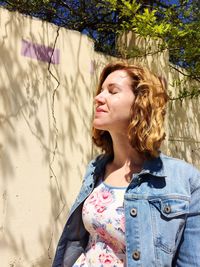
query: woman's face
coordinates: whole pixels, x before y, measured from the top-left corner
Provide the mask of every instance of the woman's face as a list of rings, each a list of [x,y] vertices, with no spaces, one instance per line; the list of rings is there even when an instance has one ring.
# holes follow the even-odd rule
[[[102,130],[106,130],[110,132],[117,132],[122,133],[127,130],[130,120],[130,111],[135,98],[131,86],[131,80],[127,73],[123,70],[117,70],[108,75],[108,76],[103,83],[101,92],[95,97],[96,108],[93,123],[94,128]]]

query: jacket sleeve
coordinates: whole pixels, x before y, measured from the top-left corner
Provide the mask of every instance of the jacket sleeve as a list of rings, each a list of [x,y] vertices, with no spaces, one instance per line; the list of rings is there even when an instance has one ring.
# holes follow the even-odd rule
[[[78,195],[69,213],[68,218],[61,236],[58,243],[55,255],[53,262],[52,267],[71,267],[84,250],[87,244],[88,240],[88,233],[84,227],[81,216],[82,212],[82,206],[81,195],[85,189],[85,185],[87,178],[92,172],[92,165],[94,161],[91,161],[88,166],[85,174],[83,180],[82,186]]]
[[[187,218],[185,227],[184,231],[175,259],[175,264],[172,266],[183,267],[200,267],[200,172],[196,170],[193,174],[193,176],[190,180],[191,195],[191,199],[188,217]]]

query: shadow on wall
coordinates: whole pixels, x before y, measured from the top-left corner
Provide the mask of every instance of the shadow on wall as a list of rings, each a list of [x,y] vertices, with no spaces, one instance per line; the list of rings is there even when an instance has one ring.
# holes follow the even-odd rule
[[[182,102],[178,101],[175,101],[170,104],[169,111],[169,129],[170,133],[169,140],[169,149],[172,155],[176,157],[184,159],[189,162],[195,164],[199,169],[200,165],[200,135],[199,131],[200,127],[200,115],[198,107],[199,105],[199,99],[195,99],[191,100],[183,100]]]
[[[172,155],[179,158],[184,159],[189,162],[200,168],[200,120],[199,101],[199,97],[192,99],[188,98],[181,101],[177,100],[170,101],[169,108],[169,150]],[[177,96],[179,90],[183,89],[180,84],[180,81],[183,81],[184,77],[179,72],[172,71],[170,79],[171,79],[171,83],[178,84],[178,86],[170,89],[175,91],[172,92],[172,97]],[[191,87],[191,82],[181,83],[181,84],[189,88]]]
[[[31,41],[52,46],[57,35],[56,26],[54,29],[45,23],[20,16],[6,11],[5,25],[1,24],[0,59],[0,177],[1,192],[3,201],[0,230],[3,237],[0,241],[0,246],[4,248],[4,255],[10,255],[6,260],[3,256],[3,267],[36,266],[46,267],[50,265],[52,259],[53,251],[69,208],[69,196],[73,195],[72,191],[73,179],[77,186],[82,178],[83,166],[91,159],[90,126],[92,110],[91,100],[93,93],[91,87],[89,68],[82,70],[83,61],[81,57],[83,43],[81,35],[77,34],[78,50],[73,49],[73,40],[68,39],[71,44],[70,58],[71,70],[67,72],[68,65],[66,63],[69,59],[64,59],[65,67],[61,64],[55,65],[51,64],[50,68],[51,74],[48,69],[48,63],[24,57],[20,54],[21,49],[22,35],[28,36]],[[62,47],[65,41],[63,36],[58,36],[56,47]],[[40,34],[34,34],[36,22],[42,30]],[[69,177],[74,173],[77,177]],[[4,15],[1,9],[0,17]]]

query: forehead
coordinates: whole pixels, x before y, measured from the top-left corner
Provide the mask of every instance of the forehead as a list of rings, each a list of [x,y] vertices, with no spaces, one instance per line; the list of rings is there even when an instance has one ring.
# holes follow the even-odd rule
[[[120,85],[121,84],[126,84],[130,85],[131,83],[131,79],[128,74],[125,70],[118,70],[114,71],[107,76],[103,83],[103,85],[106,85],[111,83],[115,83]]]

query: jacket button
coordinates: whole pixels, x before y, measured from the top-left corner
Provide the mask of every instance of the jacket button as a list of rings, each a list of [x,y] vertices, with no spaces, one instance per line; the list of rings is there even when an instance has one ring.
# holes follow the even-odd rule
[[[130,215],[134,217],[138,216],[137,215],[137,209],[136,208],[132,208],[130,212]]]
[[[140,252],[136,250],[132,253],[132,258],[135,260],[139,260],[140,258]]]
[[[171,207],[168,205],[167,204],[164,208],[164,212],[167,214],[169,214],[171,211]]]

